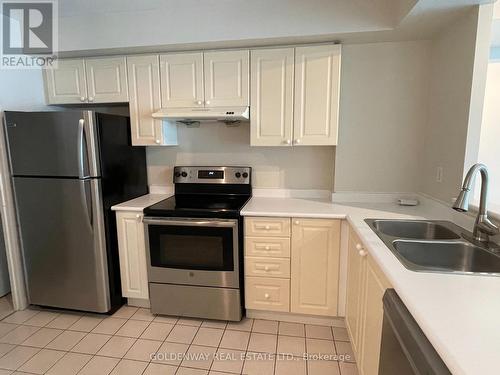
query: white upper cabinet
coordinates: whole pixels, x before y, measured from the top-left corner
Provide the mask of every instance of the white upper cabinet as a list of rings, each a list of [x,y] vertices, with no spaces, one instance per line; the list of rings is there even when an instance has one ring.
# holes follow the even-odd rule
[[[337,145],[341,46],[339,45],[315,45],[292,48],[252,50],[251,71],[251,146],[324,145]]]
[[[151,114],[158,111],[161,106],[159,60],[159,55],[143,55],[139,56],[131,56],[127,57],[127,64],[129,87],[131,131],[133,145],[177,145],[177,133],[175,123],[171,123],[160,119],[154,119]]]
[[[88,95],[88,101],[91,102],[103,103],[128,102],[128,93],[127,76],[126,61],[125,57],[118,57],[114,58],[93,58],[85,59]]]
[[[162,107],[167,108],[172,108],[193,107],[198,106],[203,107],[204,103],[203,80],[203,53],[199,52],[197,53],[189,53],[167,54],[160,56],[160,66],[161,88]]]
[[[85,65],[83,59],[65,59],[61,60],[58,60],[58,69],[43,69],[46,95],[46,100],[48,104],[68,104],[85,102],[87,98],[87,90],[85,74]]]
[[[295,52],[295,94],[294,117],[294,144],[307,145],[337,145],[340,72],[340,65],[341,49],[340,45],[321,45],[317,46],[296,47]]]
[[[280,49],[272,49],[252,50],[251,56],[251,144],[257,146],[270,146],[277,145],[290,146],[292,141],[293,113],[294,48],[284,48]]]
[[[167,108],[241,106],[249,106],[249,50],[239,50],[237,51],[225,51],[166,54],[160,56],[162,108]]]
[[[241,50],[239,51],[223,51],[207,52],[204,54],[205,98],[205,106],[213,107],[228,106],[249,106],[249,50]]]
[[[70,59],[64,59],[58,60],[58,67],[53,69],[45,69],[44,73],[46,96],[47,104],[105,103],[128,102],[128,92],[126,70],[126,61],[124,57],[106,57],[104,58]]]

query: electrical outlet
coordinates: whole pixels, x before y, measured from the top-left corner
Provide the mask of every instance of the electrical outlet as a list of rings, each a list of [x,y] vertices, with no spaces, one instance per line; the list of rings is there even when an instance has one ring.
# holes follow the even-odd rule
[[[441,183],[443,179],[443,168],[442,166],[438,166],[436,169],[436,182]]]

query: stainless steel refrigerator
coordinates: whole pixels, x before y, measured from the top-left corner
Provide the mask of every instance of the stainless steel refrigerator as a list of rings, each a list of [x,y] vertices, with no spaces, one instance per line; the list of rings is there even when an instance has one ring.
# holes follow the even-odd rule
[[[129,117],[86,111],[75,110],[60,112],[5,112],[5,125],[20,233],[29,299],[30,304],[95,312],[109,312],[122,303],[115,215],[110,209],[112,205],[148,193],[145,148],[131,146]]]

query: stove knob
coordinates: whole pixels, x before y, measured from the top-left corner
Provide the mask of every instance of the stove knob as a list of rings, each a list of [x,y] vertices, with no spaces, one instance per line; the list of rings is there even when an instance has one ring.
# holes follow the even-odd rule
[[[175,172],[175,177],[180,177],[181,176],[180,172]]]
[[[235,175],[236,178],[240,178],[241,177],[241,173],[240,172],[236,172]]]
[[[248,173],[246,172],[245,172],[242,174],[243,178],[247,178],[248,177]]]
[[[187,177],[187,173],[186,172],[182,172],[181,175],[183,177]]]

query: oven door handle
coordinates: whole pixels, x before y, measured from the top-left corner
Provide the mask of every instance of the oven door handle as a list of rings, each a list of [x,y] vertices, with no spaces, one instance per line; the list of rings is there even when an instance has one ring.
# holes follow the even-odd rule
[[[237,227],[237,220],[224,220],[226,221],[218,220],[191,220],[193,219],[185,220],[180,220],[162,219],[147,217],[145,217],[143,221],[146,224],[156,225],[160,225],[187,226],[212,227]]]

